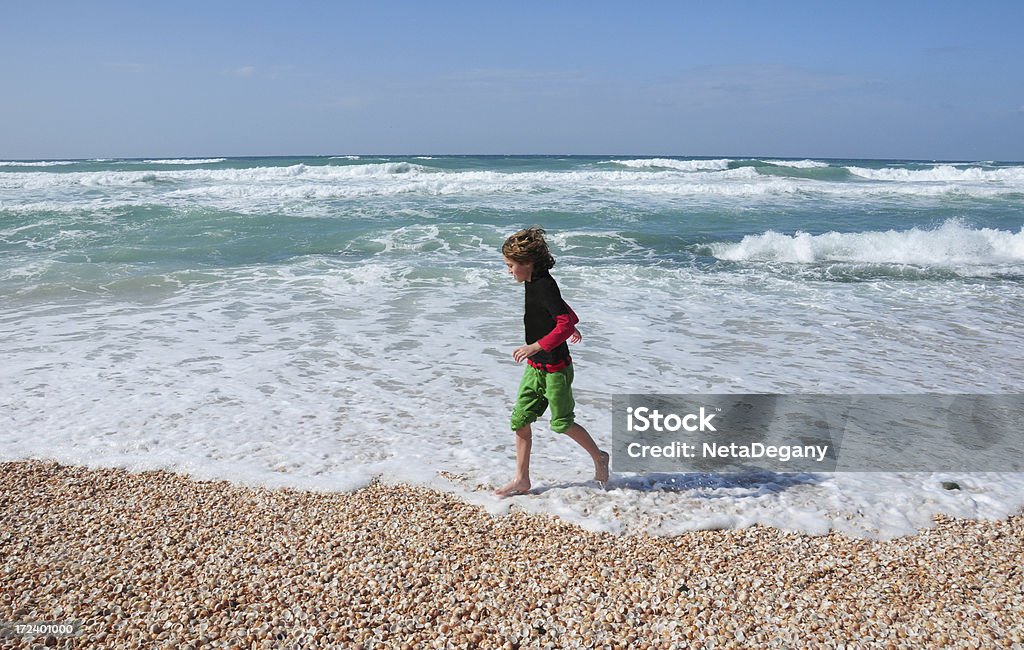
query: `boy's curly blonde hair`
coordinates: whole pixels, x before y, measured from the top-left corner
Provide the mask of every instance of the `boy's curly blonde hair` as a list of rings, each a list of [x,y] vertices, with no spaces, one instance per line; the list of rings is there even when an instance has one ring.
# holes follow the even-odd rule
[[[555,266],[555,261],[549,250],[544,238],[545,230],[538,226],[534,226],[519,231],[508,237],[504,243],[501,250],[505,257],[519,263],[533,263],[535,270],[547,270]]]

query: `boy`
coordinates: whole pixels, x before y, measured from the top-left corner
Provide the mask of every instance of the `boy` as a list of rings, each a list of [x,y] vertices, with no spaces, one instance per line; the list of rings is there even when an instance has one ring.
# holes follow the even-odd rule
[[[516,362],[527,361],[511,418],[511,428],[516,434],[517,466],[515,479],[494,492],[501,497],[525,494],[530,490],[529,464],[532,445],[531,423],[551,407],[550,427],[553,431],[566,434],[586,450],[594,462],[596,480],[604,485],[609,479],[609,455],[600,449],[587,431],[575,421],[573,411],[575,404],[572,394],[573,367],[566,340],[576,344],[583,338],[575,327],[578,317],[562,299],[557,284],[548,271],[555,264],[543,236],[545,231],[537,226],[516,232],[505,241],[502,251],[509,272],[517,282],[525,283],[525,316],[526,344],[515,349],[512,356]]]

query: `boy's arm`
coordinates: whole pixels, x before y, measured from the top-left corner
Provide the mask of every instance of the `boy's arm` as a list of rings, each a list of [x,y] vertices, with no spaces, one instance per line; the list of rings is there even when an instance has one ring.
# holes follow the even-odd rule
[[[569,313],[561,314],[555,316],[556,323],[554,328],[546,335],[537,341],[540,348],[546,351],[550,351],[557,347],[571,338],[577,338],[574,342],[578,341],[580,337],[575,327],[579,322],[578,317],[572,309],[566,304]]]

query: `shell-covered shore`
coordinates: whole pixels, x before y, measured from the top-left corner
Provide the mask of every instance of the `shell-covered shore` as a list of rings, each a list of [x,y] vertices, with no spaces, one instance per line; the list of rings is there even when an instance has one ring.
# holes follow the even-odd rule
[[[3,647],[132,648],[543,648],[814,647],[1022,647],[1024,635],[1024,516],[985,522],[944,519],[913,536],[883,541],[797,534],[766,528],[693,532],[670,538],[592,533],[552,517],[516,512],[497,518],[450,495],[423,488],[376,483],[348,494],[242,487],[225,482],[205,482],[170,473],[81,468],[38,461],[0,463],[0,621],[82,621],[81,636],[68,638],[42,636],[0,639]]]

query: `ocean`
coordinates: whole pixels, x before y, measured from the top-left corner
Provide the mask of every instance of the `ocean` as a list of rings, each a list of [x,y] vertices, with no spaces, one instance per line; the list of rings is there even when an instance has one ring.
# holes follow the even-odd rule
[[[531,495],[501,501],[489,492],[512,478],[515,449],[507,418],[522,371],[510,354],[522,341],[523,288],[508,276],[499,249],[506,235],[534,223],[547,229],[563,296],[580,317],[583,341],[575,347],[577,418],[605,448],[610,445],[612,395],[624,393],[1021,394],[1024,382],[1024,163],[605,156],[347,156],[319,157],[0,161],[0,459],[46,458],[83,465],[167,470],[246,484],[331,491],[356,489],[375,479],[426,485],[453,492],[498,514],[514,508],[555,514],[592,530],[670,535],[694,529],[771,525],[790,530],[887,538],[927,527],[935,513],[974,518],[1004,517],[1024,507],[1024,473],[616,474],[606,492],[590,480],[594,469],[584,452],[540,421],[534,435]]]

